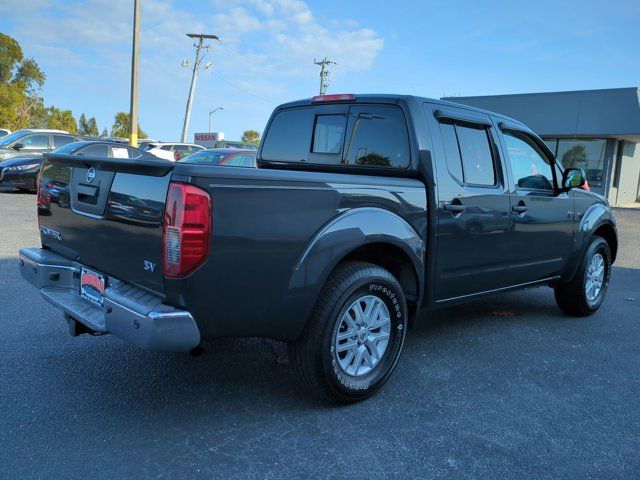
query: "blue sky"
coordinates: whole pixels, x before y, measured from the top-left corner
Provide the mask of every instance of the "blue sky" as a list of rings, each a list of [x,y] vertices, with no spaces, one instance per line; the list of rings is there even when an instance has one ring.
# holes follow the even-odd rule
[[[262,130],[272,109],[280,103],[317,94],[319,73],[312,60],[325,56],[339,62],[332,72],[329,93],[406,93],[432,97],[447,95],[475,95],[636,86],[640,84],[640,2],[546,1],[395,1],[210,0],[143,0],[140,61],[140,124],[154,139],[173,140],[180,136],[191,72],[180,65],[184,57],[193,62],[194,49],[185,32],[217,33],[223,42],[213,43],[207,59],[213,62],[212,69],[200,73],[194,102],[189,140],[195,131],[208,131],[208,110],[223,105],[224,110],[214,114],[214,130],[224,130],[227,139],[238,139],[244,129]],[[111,125],[115,111],[129,111],[132,0],[0,0],[0,31],[18,39],[27,56],[34,57],[48,76],[42,94],[46,103],[96,117],[100,128]]]

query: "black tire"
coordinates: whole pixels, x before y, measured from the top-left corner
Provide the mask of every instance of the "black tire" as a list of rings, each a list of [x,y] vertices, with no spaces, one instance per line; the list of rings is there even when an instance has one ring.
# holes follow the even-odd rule
[[[400,285],[393,275],[381,267],[363,262],[350,262],[336,268],[327,281],[318,299],[311,316],[300,339],[291,346],[291,354],[292,362],[301,381],[315,395],[335,403],[352,403],[365,399],[379,390],[389,377],[396,365],[402,351],[407,329],[407,309],[405,297]],[[381,303],[370,296],[379,298],[386,307],[389,318],[388,335],[388,343],[380,358],[374,366],[364,366],[371,369],[366,373],[357,376],[359,365],[355,370],[356,376],[352,376],[345,371],[339,362],[345,360],[334,346],[345,315],[351,315],[353,305],[361,305],[357,302],[365,297],[377,304]],[[367,355],[372,351],[367,344]],[[383,312],[379,318],[386,318]]]
[[[582,259],[578,268],[573,278],[570,282],[561,284],[555,286],[555,296],[558,307],[564,312],[570,315],[579,316],[586,316],[591,315],[597,311],[603,302],[609,282],[611,267],[611,253],[609,245],[602,237],[594,236]],[[599,293],[592,299],[587,297],[586,287],[589,265],[594,256],[600,254],[604,261],[604,274]]]

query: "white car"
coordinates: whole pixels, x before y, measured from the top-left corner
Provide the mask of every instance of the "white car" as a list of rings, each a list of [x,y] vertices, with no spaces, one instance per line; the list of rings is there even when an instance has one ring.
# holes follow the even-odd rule
[[[1,138],[10,134],[11,132],[11,130],[2,128],[0,128],[0,138]]]
[[[172,143],[156,142],[154,143],[149,143],[147,148],[145,151],[160,158],[172,161],[177,161],[195,152],[206,149],[204,147],[195,144],[179,143]]]

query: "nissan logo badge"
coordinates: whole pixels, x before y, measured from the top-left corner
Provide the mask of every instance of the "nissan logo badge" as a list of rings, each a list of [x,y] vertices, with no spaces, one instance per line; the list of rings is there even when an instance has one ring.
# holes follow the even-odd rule
[[[92,167],[88,169],[86,176],[86,181],[89,183],[91,183],[94,179],[96,175],[96,173],[95,168]]]

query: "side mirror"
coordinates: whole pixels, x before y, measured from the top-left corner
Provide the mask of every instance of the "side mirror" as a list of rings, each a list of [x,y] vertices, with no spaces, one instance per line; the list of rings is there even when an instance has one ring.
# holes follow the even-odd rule
[[[563,190],[567,191],[576,188],[582,187],[586,182],[586,176],[584,171],[580,168],[569,168],[564,171],[562,183]]]
[[[20,142],[13,144],[12,148],[18,151],[24,148],[26,146],[22,143]]]

